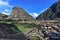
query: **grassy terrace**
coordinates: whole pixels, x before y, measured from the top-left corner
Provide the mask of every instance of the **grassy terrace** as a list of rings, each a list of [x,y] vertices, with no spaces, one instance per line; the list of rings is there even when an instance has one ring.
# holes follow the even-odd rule
[[[28,29],[31,29],[35,27],[36,27],[36,25],[32,23],[33,24],[23,23],[16,23],[16,25],[15,23],[16,27],[24,33],[26,33],[26,32],[30,30]]]
[[[31,24],[29,23],[24,23],[20,22],[19,24],[19,22],[9,21],[0,21],[0,23],[5,23],[13,25],[11,26],[15,25],[15,28],[18,29],[24,33],[28,32],[30,30],[35,27],[36,27],[36,24],[32,23]]]

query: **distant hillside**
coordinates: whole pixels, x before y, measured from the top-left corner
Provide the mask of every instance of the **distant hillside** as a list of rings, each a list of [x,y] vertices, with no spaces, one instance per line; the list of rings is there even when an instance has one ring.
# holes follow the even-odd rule
[[[4,19],[8,17],[9,16],[1,13],[0,14],[0,20]]]
[[[15,20],[24,21],[30,21],[35,20],[32,16],[27,13],[23,8],[15,7],[12,9],[12,11],[9,17],[11,20]]]
[[[36,19],[41,20],[55,20],[55,19],[59,20],[60,18],[60,1],[58,1],[55,3],[48,9],[44,12],[39,15]]]

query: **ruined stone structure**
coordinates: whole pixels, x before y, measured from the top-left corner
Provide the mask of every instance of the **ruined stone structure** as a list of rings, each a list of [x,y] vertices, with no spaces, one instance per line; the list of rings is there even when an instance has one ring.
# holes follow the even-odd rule
[[[38,20],[34,21],[18,21],[18,23],[34,23],[38,25],[39,24],[46,23],[50,24],[53,23],[57,23],[59,21],[53,20]]]

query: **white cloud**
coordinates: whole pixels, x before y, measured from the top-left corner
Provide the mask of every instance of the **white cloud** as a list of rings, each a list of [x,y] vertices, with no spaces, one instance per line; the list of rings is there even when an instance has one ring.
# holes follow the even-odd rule
[[[34,13],[34,16],[37,17],[39,15],[36,13]]]
[[[9,12],[9,10],[7,9],[5,9],[5,12]]]
[[[2,12],[4,14],[8,14],[6,12]]]
[[[14,7],[8,3],[10,2],[8,1],[12,1],[10,0],[0,0],[0,13],[2,13],[8,15],[10,14],[10,8]]]
[[[8,2],[6,2],[0,1],[0,5],[9,5]]]
[[[5,12],[1,12],[4,14],[9,15],[9,13]]]
[[[38,13],[30,13],[30,15],[32,15],[35,19],[38,15]]]
[[[0,0],[0,6],[7,6],[11,7],[13,6],[9,5],[9,2],[8,1],[4,2],[5,1]]]

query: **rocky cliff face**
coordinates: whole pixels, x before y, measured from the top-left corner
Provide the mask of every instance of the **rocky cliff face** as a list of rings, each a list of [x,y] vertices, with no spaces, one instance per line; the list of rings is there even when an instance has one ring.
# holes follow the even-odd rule
[[[30,21],[35,20],[32,16],[27,13],[24,9],[18,7],[14,7],[12,10],[11,14],[9,18],[13,20],[25,21]]]
[[[0,40],[27,40],[24,34],[20,31],[16,30],[15,25],[8,24],[4,23],[0,23]]]
[[[58,1],[52,5],[49,9],[45,10],[46,11],[42,13],[35,19],[42,20],[55,20],[55,19],[59,20],[60,18],[60,1]]]

